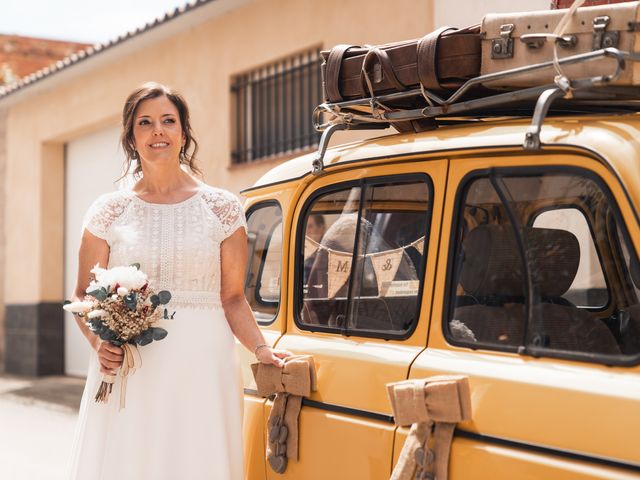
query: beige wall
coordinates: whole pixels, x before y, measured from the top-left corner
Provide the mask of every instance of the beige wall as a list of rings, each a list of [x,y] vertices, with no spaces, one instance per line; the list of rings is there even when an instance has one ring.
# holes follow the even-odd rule
[[[6,222],[8,226],[6,238],[6,278],[12,279],[5,287],[7,303],[31,303],[43,301],[61,301],[63,292],[63,146],[66,141],[108,125],[118,118],[124,98],[135,85],[151,79],[172,85],[184,94],[191,106],[193,123],[200,146],[200,160],[207,182],[225,187],[236,192],[252,183],[276,163],[282,161],[282,157],[250,165],[230,168],[230,80],[232,76],[308,48],[346,42],[382,43],[402,38],[416,37],[431,29],[431,2],[427,0],[368,1],[365,9],[360,1],[328,0],[322,2],[294,0],[259,0],[159,42],[125,55],[109,64],[92,69],[61,84],[11,106],[7,121]]]

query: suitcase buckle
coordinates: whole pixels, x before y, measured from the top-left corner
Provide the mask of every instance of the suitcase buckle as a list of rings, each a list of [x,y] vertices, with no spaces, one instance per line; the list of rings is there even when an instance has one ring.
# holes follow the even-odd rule
[[[613,47],[614,48],[618,46],[619,40],[619,31],[613,31],[607,32],[606,29],[610,22],[610,16],[600,16],[594,18],[593,23],[593,30],[594,28],[592,49],[596,50]]]
[[[515,26],[514,24],[505,24],[500,26],[500,37],[502,38],[492,40],[491,53],[491,58],[494,59],[513,58],[513,49],[514,41],[511,35],[514,30]]]

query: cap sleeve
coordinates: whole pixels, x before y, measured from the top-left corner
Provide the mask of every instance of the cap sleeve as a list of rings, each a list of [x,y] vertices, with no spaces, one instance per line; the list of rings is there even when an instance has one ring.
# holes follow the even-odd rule
[[[127,202],[116,192],[112,192],[99,197],[91,204],[86,213],[83,220],[82,231],[87,230],[96,236],[104,240],[109,241],[109,235],[111,227],[114,222],[123,212]]]
[[[227,238],[240,228],[247,230],[246,220],[243,208],[241,203],[237,196],[232,193],[225,190],[218,189],[206,196],[206,201],[213,214],[217,217],[222,227],[221,241]]]

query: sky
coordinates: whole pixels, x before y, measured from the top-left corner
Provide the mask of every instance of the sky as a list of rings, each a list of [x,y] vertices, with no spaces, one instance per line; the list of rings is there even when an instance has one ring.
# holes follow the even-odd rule
[[[0,0],[0,34],[13,34],[51,39],[75,41],[87,43],[101,43],[114,38],[121,34],[143,25],[170,10],[188,3],[188,0]]]

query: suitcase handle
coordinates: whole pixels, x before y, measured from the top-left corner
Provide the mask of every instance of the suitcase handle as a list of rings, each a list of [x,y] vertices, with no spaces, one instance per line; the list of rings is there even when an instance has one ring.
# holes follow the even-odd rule
[[[332,103],[344,101],[339,89],[339,81],[341,64],[347,52],[351,49],[357,47],[356,45],[340,44],[331,49],[331,50],[326,61],[326,79],[324,83],[325,91],[325,97]]]
[[[417,61],[418,77],[423,88],[439,90],[440,86],[437,69],[437,48],[440,37],[447,32],[459,30],[455,28],[447,26],[443,26],[420,39],[417,45]]]
[[[387,77],[397,91],[404,91],[408,87],[400,81],[395,74],[392,63],[387,53],[383,50],[377,47],[372,47],[366,54],[364,58],[360,75],[362,92],[365,97],[369,96],[374,97],[375,95],[372,82],[367,70],[374,58],[378,60],[382,70],[382,75],[381,79]]]
[[[542,33],[536,34],[525,34],[520,37],[521,42],[525,43],[528,48],[533,49],[541,48],[546,41],[551,38],[555,39],[556,44],[563,48],[571,48],[575,47],[578,41],[576,35],[558,35]]]

